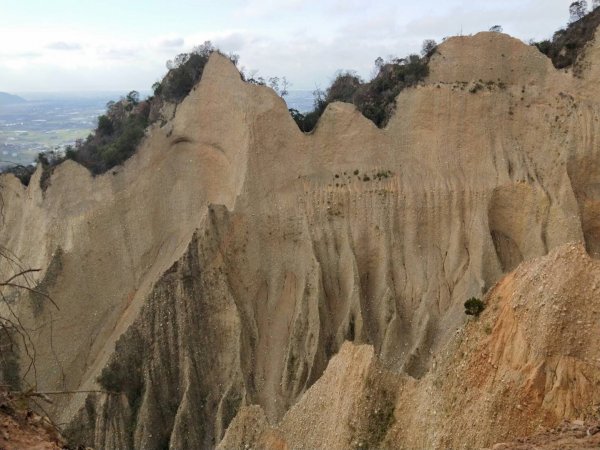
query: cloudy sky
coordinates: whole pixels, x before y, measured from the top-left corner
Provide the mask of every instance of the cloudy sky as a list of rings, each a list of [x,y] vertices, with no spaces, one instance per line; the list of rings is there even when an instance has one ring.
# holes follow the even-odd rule
[[[427,38],[439,40],[446,36],[475,33],[498,24],[508,33],[525,40],[546,38],[567,22],[570,0],[487,0],[478,2],[461,0],[180,0],[0,0],[0,91],[17,92],[147,89],[166,72],[165,61],[209,39],[225,52],[235,52],[241,56],[240,65],[263,76],[286,76],[292,84],[291,89],[325,88],[337,69],[353,69],[366,78],[370,77],[375,57],[400,56],[420,50],[422,41]]]

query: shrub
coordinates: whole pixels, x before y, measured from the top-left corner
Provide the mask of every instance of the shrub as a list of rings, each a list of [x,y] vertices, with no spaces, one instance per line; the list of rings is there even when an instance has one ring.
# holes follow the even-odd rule
[[[588,7],[586,0],[581,0],[579,1],[575,1],[571,3],[569,8],[570,18],[570,22],[574,22],[579,20],[585,17]]]
[[[551,59],[554,66],[559,69],[569,67],[574,64],[588,42],[594,38],[596,30],[600,24],[600,9],[597,8],[585,16],[585,11],[577,7],[575,12],[575,16],[571,17],[572,21],[566,29],[562,29],[555,32],[551,40],[546,40],[539,42],[530,43],[536,47]]]
[[[437,48],[437,44],[435,40],[431,39],[426,39],[423,43],[421,52],[422,56],[430,57],[434,54]]]
[[[110,118],[106,115],[102,115],[98,117],[98,122],[97,131],[100,133],[104,135],[109,135],[113,133],[114,129],[113,124]]]
[[[336,101],[351,103],[353,102],[354,95],[359,88],[363,83],[360,77],[353,72],[339,72],[336,77],[326,92],[326,96],[324,100],[327,104]]]
[[[167,61],[167,67],[169,71],[162,82],[154,85],[154,91],[159,91],[164,100],[172,102],[179,102],[188,95],[188,94],[201,77],[206,64],[211,54],[216,50],[210,41],[206,41],[205,43],[194,48],[192,52],[179,54],[175,59]]]
[[[162,92],[162,86],[161,82],[156,81],[152,86],[153,94],[156,96],[160,96]]]
[[[76,161],[88,168],[94,174],[101,174],[115,166],[119,165],[133,155],[145,133],[145,129],[148,125],[149,107],[149,101],[140,101],[137,92],[133,91],[117,102],[108,102],[106,114],[99,117],[98,126],[94,133],[90,134],[86,140],[77,140],[74,147],[67,147],[64,157]]]
[[[536,42],[532,42],[533,46],[534,44],[540,52],[548,56],[550,52],[552,47],[552,42],[549,40],[542,40],[544,41]]]
[[[415,85],[427,77],[429,72],[428,65],[429,58],[413,54],[401,59],[395,59],[381,66],[377,75],[372,81],[361,86],[355,95],[354,102],[362,113],[379,127],[385,126],[395,109],[395,101],[398,94],[404,89]]]
[[[479,299],[474,297],[469,298],[464,304],[465,314],[478,317],[485,308],[485,303]]]
[[[313,110],[305,114],[303,114],[294,109],[289,109],[290,113],[301,131],[305,132],[309,132],[313,130],[320,117],[328,104],[325,97],[325,94],[322,90],[318,89],[313,92]]]
[[[35,166],[31,165],[26,166],[17,164],[0,169],[0,173],[11,173],[17,177],[24,186],[28,186],[30,181],[31,177],[35,171]]]
[[[211,54],[220,51],[209,41],[205,41],[204,44],[197,46],[189,53],[182,53],[172,60],[167,61],[166,65],[169,72],[165,76],[162,81],[154,83],[152,87],[155,96],[159,96],[164,100],[171,102],[178,103],[184,99],[201,78],[205,67]],[[237,66],[239,56],[234,54],[228,54],[227,57]]]

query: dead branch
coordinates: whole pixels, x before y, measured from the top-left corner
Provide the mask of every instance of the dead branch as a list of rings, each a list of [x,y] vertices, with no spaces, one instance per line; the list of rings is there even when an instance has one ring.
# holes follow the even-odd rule
[[[54,395],[84,394],[95,393],[114,395],[119,394],[119,393],[111,391],[99,390],[62,390],[60,391],[41,391],[25,392],[26,396],[29,395],[39,396]],[[16,394],[23,394],[20,392],[10,392]]]
[[[26,269],[10,277],[9,279],[2,283],[0,283],[0,286],[5,285],[11,282],[15,279],[21,276],[23,276],[29,273],[39,272],[42,270],[40,269]]]

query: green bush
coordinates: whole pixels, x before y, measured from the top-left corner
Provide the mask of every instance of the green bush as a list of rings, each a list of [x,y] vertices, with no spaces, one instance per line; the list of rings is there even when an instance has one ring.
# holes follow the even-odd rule
[[[485,309],[485,303],[479,299],[474,297],[469,298],[464,304],[465,314],[478,317]]]
[[[290,113],[302,132],[309,132],[313,130],[320,117],[328,104],[325,97],[325,93],[321,90],[318,89],[313,92],[313,110],[305,114],[303,114],[294,109],[289,109]]]
[[[152,89],[155,96],[160,96],[162,92],[162,86],[161,82],[156,82],[152,85]]]
[[[327,104],[336,101],[351,103],[353,102],[354,95],[363,83],[363,81],[354,72],[341,72],[336,77],[326,92],[326,96],[324,100]]]
[[[133,91],[117,102],[110,102],[107,106],[107,114],[99,117],[98,127],[94,133],[89,135],[87,139],[76,141],[75,148],[67,147],[64,158],[73,159],[86,167],[94,174],[101,174],[114,167],[121,164],[134,154],[145,133],[145,129],[148,125],[149,101],[139,102],[138,93]]]
[[[110,118],[106,115],[101,115],[98,119],[97,132],[98,132],[104,135],[109,135],[113,133],[114,129],[113,124]]]
[[[192,52],[179,54],[174,60],[167,61],[167,67],[169,71],[161,83],[153,85],[155,93],[158,91],[164,100],[172,102],[179,102],[188,95],[188,94],[201,77],[205,66],[211,54],[216,50],[209,40],[202,45],[194,48]]]
[[[11,173],[17,177],[24,186],[28,186],[30,181],[31,177],[35,171],[35,166],[31,165],[26,166],[18,164],[15,164],[1,169],[0,173]]]

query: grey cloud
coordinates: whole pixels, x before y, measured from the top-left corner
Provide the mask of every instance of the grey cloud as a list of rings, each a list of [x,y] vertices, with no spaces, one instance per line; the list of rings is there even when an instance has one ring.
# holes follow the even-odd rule
[[[341,35],[349,37],[360,36],[361,39],[373,39],[398,35],[398,27],[396,17],[392,14],[381,14],[364,17],[351,23],[343,25],[338,31]]]
[[[285,76],[291,82],[294,89],[312,89],[316,87],[325,88],[338,69],[357,69],[363,76],[367,75],[377,54],[373,49],[365,49],[363,43],[358,43],[358,47],[352,44],[341,47],[337,41],[327,42],[308,36],[300,35],[284,42],[271,42],[266,38],[258,45],[249,46],[241,55],[241,64],[246,66],[249,73],[258,68],[260,76]]]
[[[244,35],[240,33],[235,33],[225,36],[219,37],[214,40],[214,44],[219,48],[226,51],[238,51],[244,48],[244,47],[248,41]]]
[[[550,37],[554,31],[567,24],[569,0],[489,0],[485,2],[472,2],[465,0],[421,0],[417,2],[406,0],[321,0],[317,2],[302,0],[236,0],[237,7],[232,13],[230,32],[207,31],[206,39],[212,38],[213,42],[225,52],[239,53],[246,70],[258,69],[263,76],[285,76],[293,83],[294,89],[313,88],[317,82],[324,89],[338,69],[353,69],[366,79],[371,75],[376,57],[401,56],[419,52],[424,39],[431,38],[441,41],[442,37],[457,34],[462,30],[465,35],[488,29],[493,25],[501,24],[506,32],[522,39]],[[130,70],[132,80],[136,71],[143,67],[154,67],[155,74],[148,77],[151,82],[162,69],[163,56],[173,57],[183,45],[189,48],[205,40],[190,36],[185,40],[177,35],[189,32],[178,28],[170,31],[150,43],[111,45],[92,47],[101,59],[115,61],[120,70]],[[45,53],[57,50],[76,49],[67,42],[54,42]],[[33,54],[22,54],[22,58],[40,56]]]
[[[371,6],[368,1],[360,0],[333,0],[327,7],[328,11],[333,14],[348,14],[355,15],[357,11],[361,11],[368,10]]]
[[[181,37],[177,37],[175,38],[165,38],[158,42],[158,47],[164,49],[170,49],[179,48],[183,46],[184,44],[184,39]]]
[[[234,17],[241,18],[268,18],[280,16],[285,12],[296,11],[309,7],[304,0],[250,0],[242,4],[244,5],[234,11]]]
[[[8,54],[4,54],[4,56],[7,56],[14,59],[28,59],[37,58],[42,56],[42,54],[38,52],[19,52],[21,53]]]
[[[115,60],[132,60],[138,58],[140,55],[140,50],[133,48],[107,48],[99,51],[100,55],[106,59]]]
[[[68,51],[80,50],[81,49],[81,45],[77,43],[71,43],[62,41],[58,41],[49,44],[45,46],[46,49]]]
[[[462,30],[464,34],[476,33],[497,24],[502,25],[505,31],[522,39],[537,38],[545,33],[551,35],[568,16],[568,5],[564,6],[564,0],[492,0],[479,4],[470,3],[465,0],[448,0],[448,7],[440,8],[436,0],[422,0],[421,6],[412,8],[417,12],[411,15],[396,3],[379,3],[363,0],[348,0],[350,7],[344,7],[342,0],[323,0],[320,7],[331,14],[329,33],[322,37],[297,23],[287,31],[285,38],[249,31],[213,39],[223,51],[235,51],[240,53],[240,63],[249,71],[256,68],[262,76],[276,75],[285,76],[292,82],[295,89],[312,88],[317,81],[324,88],[338,70],[354,69],[364,78],[369,79],[373,75],[375,58],[401,57],[413,53],[419,53],[424,39],[432,38],[440,42],[444,36],[457,35]],[[271,5],[269,0],[256,0],[254,4]]]
[[[470,34],[488,30],[492,25],[501,25],[507,33],[525,40],[532,38],[538,38],[549,36],[561,26],[565,24],[568,18],[568,5],[564,5],[564,15],[556,14],[561,11],[562,0],[547,0],[544,5],[541,1],[522,2],[517,3],[508,8],[503,2],[493,1],[488,3],[483,7],[475,7],[471,5],[459,5],[440,14],[424,15],[407,23],[403,30],[404,34],[410,35],[421,38],[437,38],[459,34],[461,30],[465,34]]]

